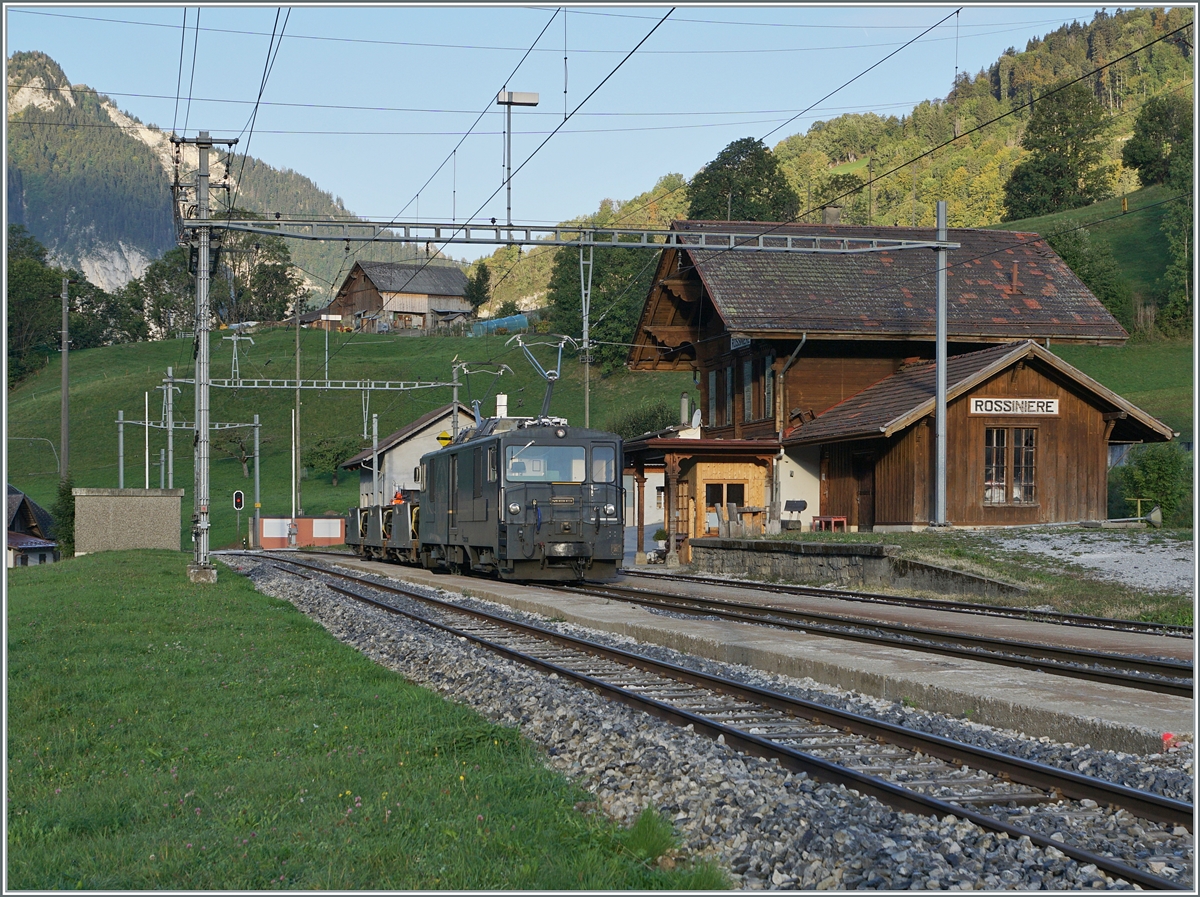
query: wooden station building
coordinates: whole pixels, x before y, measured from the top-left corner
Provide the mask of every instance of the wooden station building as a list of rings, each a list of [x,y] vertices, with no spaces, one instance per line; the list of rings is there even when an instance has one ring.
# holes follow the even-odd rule
[[[747,532],[773,531],[803,503],[802,525],[843,525],[851,530],[909,530],[927,527],[933,515],[936,253],[926,248],[830,254],[723,251],[674,247],[663,250],[627,359],[631,370],[691,370],[700,391],[701,438],[682,440],[649,435],[626,442],[626,467],[638,488],[637,508],[643,508],[646,470],[663,471],[666,480],[667,526],[687,561],[687,538],[719,532],[722,520],[733,519]],[[1056,342],[1121,346],[1129,335],[1044,241],[1033,233],[951,228],[947,239],[962,247],[948,252],[947,517],[952,526],[981,527],[1104,519],[1106,515],[1108,444],[1169,440],[1171,429],[1052,354]],[[848,239],[935,240],[933,229],[681,221],[672,229],[821,237],[823,247]]]

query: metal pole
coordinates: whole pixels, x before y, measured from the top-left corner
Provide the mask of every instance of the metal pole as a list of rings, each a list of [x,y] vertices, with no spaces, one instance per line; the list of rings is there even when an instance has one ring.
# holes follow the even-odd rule
[[[165,489],[165,471],[166,467],[165,456],[165,448],[160,448],[159,462],[160,472],[160,489]]]
[[[148,490],[150,479],[150,465],[149,434],[150,428],[149,415],[148,390],[144,394],[144,429],[145,433],[144,444],[145,466],[145,483],[144,488]]]
[[[62,280],[62,316],[61,349],[62,360],[61,371],[61,419],[60,423],[61,463],[61,478],[65,478],[69,470],[69,375],[68,371],[69,339],[69,330],[68,317],[69,303],[68,290],[69,278],[65,277]]]
[[[452,408],[452,439],[456,439],[458,432],[458,415],[457,411],[459,402],[458,397],[458,370],[456,369],[453,373]]]
[[[593,246],[588,244],[587,250],[586,273],[585,276],[584,247],[580,246],[580,261],[582,304],[583,335],[584,387],[585,411],[584,428],[590,428],[590,353],[589,330],[590,296],[593,266]]]
[[[124,419],[123,410],[118,410],[118,488],[124,489]]]
[[[376,506],[380,505],[378,467],[378,414],[372,414],[372,503]]]
[[[511,123],[512,115],[512,105],[511,101],[506,107],[506,177],[507,203],[507,223],[510,229],[512,225],[511,206],[511,139],[512,127]]]
[[[195,535],[194,564],[200,568],[209,568],[209,516],[210,490],[209,475],[210,455],[209,432],[209,359],[209,279],[211,226],[201,226],[198,230],[197,293],[195,335],[197,341],[195,399],[195,432],[196,438],[194,484],[194,531]],[[209,132],[201,131],[196,142],[199,159],[197,183],[197,216],[202,221],[209,219],[209,152],[212,146]]]
[[[300,478],[301,472],[300,449],[300,409],[301,405],[300,392],[301,363],[300,358],[300,299],[295,299],[295,323],[296,327],[295,342],[296,387],[295,408],[295,440],[294,444],[295,458],[295,486],[296,502],[299,513],[303,515]]]
[[[296,430],[295,409],[292,409],[291,417],[293,450],[291,454],[292,474],[292,487],[291,516],[293,523],[296,516],[296,496],[295,492],[296,474],[295,434]]]
[[[328,367],[329,355],[328,349],[329,337],[329,329],[330,325],[326,322],[325,329],[325,358],[324,371],[325,379],[328,383],[329,377]]]
[[[172,368],[168,366],[167,373],[166,408],[168,473],[167,478],[167,488],[173,488],[173,466],[174,462],[173,441],[173,395],[174,389]]]
[[[260,473],[259,461],[260,449],[260,432],[259,417],[256,413],[253,418],[254,434],[254,537],[251,544],[257,548],[260,536]]]
[[[946,436],[947,354],[947,250],[940,248],[937,252],[936,370],[935,439],[936,446],[935,509],[934,526],[947,527],[946,510]],[[936,207],[937,223],[937,240],[943,242],[947,241],[947,205],[945,200],[939,200]]]

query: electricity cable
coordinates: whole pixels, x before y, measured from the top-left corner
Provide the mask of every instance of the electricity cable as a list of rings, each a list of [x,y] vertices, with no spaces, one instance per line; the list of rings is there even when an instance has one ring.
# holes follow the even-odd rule
[[[181,31],[181,41],[179,65],[177,77],[177,85],[175,99],[175,108],[172,122],[172,133],[176,129],[181,88],[183,63],[184,63],[186,39],[187,27],[187,7],[184,7],[183,16],[183,25]]]

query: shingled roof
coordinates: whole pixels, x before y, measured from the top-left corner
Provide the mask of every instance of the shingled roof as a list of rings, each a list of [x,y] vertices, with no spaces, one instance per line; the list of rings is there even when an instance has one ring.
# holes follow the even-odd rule
[[[850,254],[822,254],[685,249],[717,311],[730,332],[765,338],[785,332],[808,333],[810,337],[894,338],[933,337],[935,329],[936,253],[928,249],[891,250]],[[1122,342],[1129,335],[1038,234],[968,228],[950,228],[947,239],[962,246],[949,252],[947,278],[949,339],[960,341],[986,341],[1028,338],[1097,342]],[[930,228],[825,225],[775,225],[771,223],[676,221],[671,229],[721,233],[730,232],[834,238],[933,241],[937,232]]]
[[[381,262],[358,262],[359,267],[380,292],[398,292],[439,296],[465,296],[468,277],[458,266],[441,265],[427,265]]]
[[[935,362],[921,362],[891,375],[837,404],[819,416],[794,428],[784,439],[784,445],[812,444],[875,437],[889,437],[934,412],[936,381]],[[1069,378],[1098,405],[1124,414],[1114,429],[1112,441],[1165,441],[1173,436],[1170,428],[1032,341],[1022,341],[947,358],[947,401],[953,400],[1021,359],[1041,362]]]
[[[51,514],[11,484],[7,484],[8,516],[7,529],[10,531],[19,530],[23,527],[29,531],[37,531],[42,537],[51,538],[54,533],[54,521]]]

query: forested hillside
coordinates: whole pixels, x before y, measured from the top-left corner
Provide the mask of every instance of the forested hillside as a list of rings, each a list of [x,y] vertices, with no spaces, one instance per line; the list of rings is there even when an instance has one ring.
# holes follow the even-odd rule
[[[158,129],[118,112],[112,100],[82,85],[72,86],[59,65],[43,53],[20,52],[8,59],[9,153],[7,170],[9,223],[22,225],[46,248],[57,265],[82,271],[94,284],[112,292],[145,273],[147,266],[176,245],[172,220],[170,186],[172,175],[164,155],[165,135]],[[265,215],[277,211],[291,216],[344,217],[352,214],[331,194],[297,172],[277,169],[251,156],[214,157],[214,176],[229,175],[237,190],[237,207]],[[290,256],[322,305],[353,263],[343,246],[296,240]],[[379,261],[426,260],[424,249],[395,243],[372,244],[369,259]],[[218,208],[224,194],[217,190],[213,201]]]
[[[843,223],[933,225],[936,201],[947,200],[951,226],[985,226],[1054,209],[1014,214],[1006,189],[1037,155],[1028,140],[1034,101],[1077,78],[1087,101],[1101,110],[1094,136],[1101,164],[1091,173],[1094,199],[1127,195],[1139,187],[1139,171],[1122,163],[1122,152],[1147,104],[1176,97],[1190,109],[1193,90],[1191,8],[1141,9],[1099,13],[1091,23],[1066,25],[956,80],[945,98],[925,100],[905,115],[850,114],[814,123],[806,132],[787,137],[765,152],[794,195],[799,221],[820,221],[823,206],[838,205]],[[17,53],[9,60],[9,217],[47,247],[56,265],[80,269],[94,282],[114,291],[173,246],[167,173],[161,148],[162,132],[121,115],[108,99],[80,86],[72,88],[60,68],[42,53]],[[574,322],[568,309],[579,301],[578,284],[567,284],[579,261],[554,251],[504,247],[487,257],[491,296],[482,313],[538,306],[558,308],[561,327]],[[264,215],[331,217],[353,215],[336,196],[295,171],[276,169],[258,159],[233,156],[215,166],[237,184],[237,206]],[[1166,290],[1173,289],[1172,320],[1190,320],[1190,207],[1150,224],[1154,239],[1173,248],[1166,271],[1151,288],[1137,283],[1122,320],[1136,324],[1138,308],[1167,307]],[[383,243],[346,252],[344,245],[290,240],[290,258],[309,291],[309,305],[325,303],[355,260],[426,259],[425,248]],[[566,223],[660,227],[691,212],[688,174],[666,174],[647,193],[625,200],[605,199],[597,210]],[[598,258],[595,306],[607,308],[612,340],[619,342],[645,271],[630,271],[625,281],[604,274],[605,261]],[[1170,197],[1192,191],[1177,178]],[[1035,195],[1044,171],[1028,179]],[[726,147],[755,143],[750,137]]]

